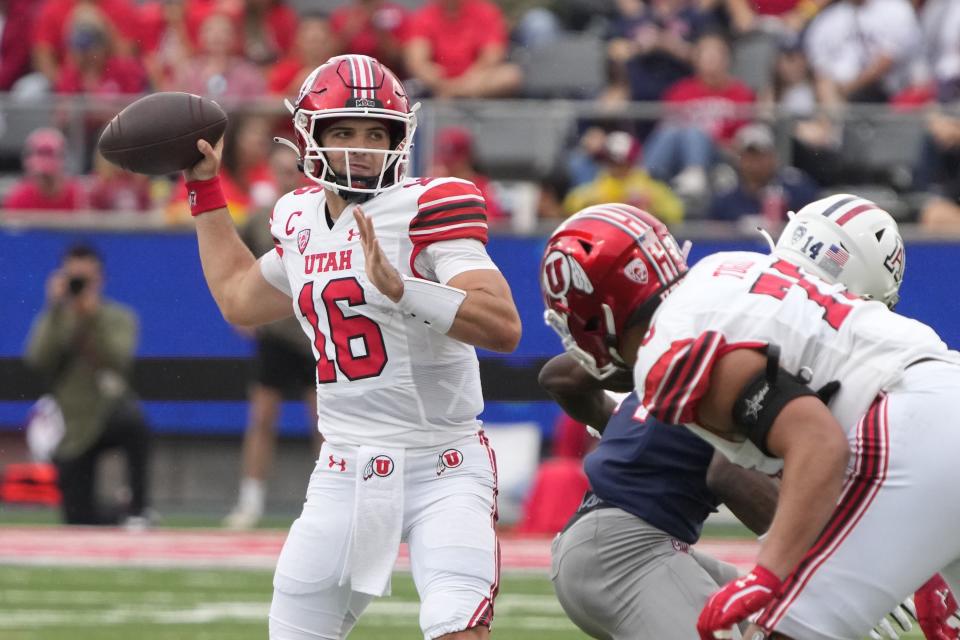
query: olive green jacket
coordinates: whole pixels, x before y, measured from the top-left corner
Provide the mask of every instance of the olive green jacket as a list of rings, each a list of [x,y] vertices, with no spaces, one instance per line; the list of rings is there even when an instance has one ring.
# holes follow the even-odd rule
[[[107,418],[121,400],[134,397],[129,383],[131,370],[138,339],[138,320],[134,311],[115,302],[105,301],[90,317],[81,317],[66,305],[48,307],[34,321],[28,340],[25,357],[27,365],[44,377],[63,414],[65,425],[65,434],[54,456],[60,459],[71,459],[83,453],[93,445],[104,429]]]

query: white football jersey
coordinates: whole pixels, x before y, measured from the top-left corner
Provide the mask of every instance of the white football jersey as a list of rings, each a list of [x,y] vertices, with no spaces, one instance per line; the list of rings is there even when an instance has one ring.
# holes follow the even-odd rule
[[[349,205],[329,228],[325,210],[325,193],[321,187],[305,187],[284,195],[276,204],[270,225],[277,247],[260,259],[261,271],[269,282],[291,296],[296,316],[311,341],[316,359],[319,427],[325,438],[335,445],[379,444],[400,447],[435,446],[476,432],[483,407],[478,361],[473,347],[436,332],[399,309],[366,278],[359,232],[353,214],[356,205]],[[477,242],[487,240],[485,206],[479,190],[470,182],[453,178],[407,179],[401,184],[359,205],[371,220],[384,253],[401,274],[444,281],[457,274],[431,258],[433,248],[471,240],[478,248],[485,262],[479,268],[496,268]],[[460,271],[478,266],[464,261]]]
[[[804,367],[813,375],[809,386],[815,390],[836,379],[842,385],[830,404],[831,411],[845,430],[851,431],[878,395],[899,379],[908,365],[925,357],[960,363],[960,354],[948,348],[930,327],[890,311],[881,303],[861,300],[848,293],[841,285],[831,285],[774,256],[747,252],[726,252],[708,256],[693,266],[678,288],[665,299],[655,314],[639,354],[634,376],[644,406],[653,416],[668,424],[686,424],[703,436],[697,424],[698,403],[707,389],[713,365],[719,358],[738,347],[757,348],[773,343],[781,347],[780,367],[796,375]],[[709,441],[723,451],[733,462],[772,473],[777,465],[750,443],[725,443],[713,437]]]

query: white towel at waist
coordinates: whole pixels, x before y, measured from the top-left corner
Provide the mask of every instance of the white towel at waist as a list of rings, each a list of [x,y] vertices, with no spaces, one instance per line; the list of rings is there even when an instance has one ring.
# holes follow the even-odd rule
[[[376,596],[390,595],[390,578],[398,555],[403,525],[404,502],[403,497],[404,473],[404,449],[361,446],[357,448],[355,471],[356,492],[352,531],[346,562],[339,584],[344,585],[349,581],[352,590]]]

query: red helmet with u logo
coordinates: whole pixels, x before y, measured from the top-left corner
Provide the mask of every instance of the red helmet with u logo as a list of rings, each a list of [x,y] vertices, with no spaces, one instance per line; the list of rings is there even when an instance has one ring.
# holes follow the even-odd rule
[[[548,240],[541,265],[541,289],[546,307],[545,322],[559,334],[566,350],[595,377],[603,379],[626,365],[618,349],[622,332],[637,319],[648,318],[659,303],[688,271],[685,256],[664,224],[649,213],[626,204],[604,204],[583,209],[559,226]]]

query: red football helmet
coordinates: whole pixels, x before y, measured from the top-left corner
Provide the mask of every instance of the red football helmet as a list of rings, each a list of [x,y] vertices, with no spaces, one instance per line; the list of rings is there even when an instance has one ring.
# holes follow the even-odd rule
[[[585,208],[560,225],[548,240],[541,265],[541,289],[546,307],[545,322],[558,333],[566,350],[582,366],[600,380],[627,366],[618,350],[620,336],[631,319],[649,315],[688,271],[685,256],[664,224],[647,212],[625,204],[605,204]]]
[[[406,174],[416,123],[415,113],[417,106],[411,107],[401,82],[389,69],[374,58],[361,55],[343,55],[331,58],[312,72],[303,82],[295,105],[284,101],[293,115],[296,144],[286,140],[276,139],[297,150],[304,172],[309,179],[338,193],[375,195],[392,186],[400,183]],[[345,118],[369,118],[384,122],[390,131],[390,144],[387,150],[363,148],[323,147],[320,142],[322,131],[336,120]],[[351,176],[349,153],[378,154],[384,159],[378,176]],[[346,153],[346,175],[337,175],[329,164],[326,152]]]

